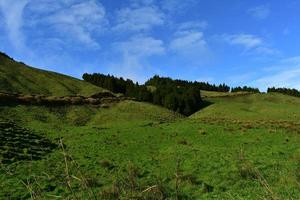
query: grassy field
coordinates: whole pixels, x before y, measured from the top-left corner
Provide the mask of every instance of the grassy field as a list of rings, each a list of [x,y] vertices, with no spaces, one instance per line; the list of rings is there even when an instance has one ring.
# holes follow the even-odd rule
[[[287,120],[300,121],[300,98],[293,97],[275,93],[272,94],[254,94],[242,96],[235,96],[228,98],[208,98],[205,100],[212,102],[212,105],[192,115],[190,118],[196,119],[200,118],[219,118],[253,120],[261,121],[262,120]]]
[[[96,93],[104,91],[103,89],[95,86],[88,83],[75,78],[56,73],[33,68],[0,55],[0,92],[14,92],[26,94],[36,94],[52,96],[59,96],[74,95],[79,94],[84,96],[88,96]]]
[[[0,177],[0,199],[194,199],[300,199],[300,120],[299,99],[277,94],[254,94],[245,96],[207,99],[213,103],[199,112],[187,118],[159,107],[144,103],[128,101],[122,102],[111,108],[104,109],[92,106],[76,106],[51,108],[34,106],[0,107],[2,125],[0,131],[2,135],[18,131],[9,138],[7,147],[1,149],[0,157],[7,162],[1,164]],[[25,142],[19,135],[23,132],[29,138],[35,141],[32,146],[20,145]],[[44,144],[45,149],[38,148],[40,144]],[[6,119],[15,119],[10,124]],[[12,156],[7,152],[15,152]]]

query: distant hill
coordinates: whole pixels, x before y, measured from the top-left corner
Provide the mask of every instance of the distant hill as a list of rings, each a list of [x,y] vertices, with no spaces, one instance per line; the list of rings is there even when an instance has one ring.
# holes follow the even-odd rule
[[[38,94],[55,96],[78,95],[88,96],[97,93],[105,90],[84,81],[71,77],[57,73],[38,69],[28,66],[23,63],[18,62],[14,60],[5,54],[0,53],[0,92],[9,92],[27,94]]]
[[[300,120],[300,98],[294,97],[289,96],[277,93],[271,93],[267,94],[251,94],[238,96],[213,97],[205,99],[212,103],[211,105],[193,114],[190,118],[196,119],[213,118],[221,118],[239,120]]]

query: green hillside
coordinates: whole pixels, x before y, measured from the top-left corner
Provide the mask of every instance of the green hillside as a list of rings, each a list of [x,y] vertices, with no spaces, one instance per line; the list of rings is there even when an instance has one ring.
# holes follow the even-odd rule
[[[101,108],[97,106],[85,105],[56,107],[36,106],[27,106],[21,105],[13,107],[5,106],[0,107],[1,116],[21,122],[29,128],[31,127],[35,127],[35,123],[45,126],[50,126],[54,125],[62,127],[67,126],[73,127],[74,126],[100,126],[104,125],[115,126],[120,126],[128,124],[132,125],[137,124],[145,124],[152,122],[156,123],[173,122],[183,118],[183,116],[167,109],[147,103],[126,100],[115,104],[108,108]]]
[[[183,200],[206,199],[270,199],[274,200],[289,199],[300,199],[300,99],[275,93],[269,94],[243,94],[236,96],[230,93],[202,92],[208,102],[206,107],[188,118],[164,108],[147,103],[126,100],[118,103],[114,102],[110,106],[84,105],[47,106],[39,105],[0,105],[0,199],[96,199],[103,200],[128,199],[155,200],[174,199]],[[89,95],[103,90],[82,81],[55,73],[31,68],[2,56],[0,60],[0,90],[29,94],[33,93],[58,96],[76,94]]]
[[[78,94],[86,96],[99,92],[103,91],[103,89],[90,84],[75,78],[53,72],[38,69],[30,67],[22,63],[17,62],[9,58],[2,54],[0,54],[0,91],[5,92],[14,92],[26,94],[38,94],[58,96],[73,95]]]
[[[225,118],[229,119],[260,120],[264,119],[269,120],[300,120],[300,98],[284,95],[277,93],[271,93],[267,94],[251,94],[242,96],[211,98],[206,99],[213,104],[189,117],[193,119],[210,118]]]
[[[0,123],[0,137],[6,140],[5,145],[0,147],[0,184],[0,199],[31,199],[32,190],[37,199],[156,199],[261,199],[300,199],[300,180],[299,113],[298,108],[300,102],[297,98],[276,94],[255,94],[247,96],[216,98],[209,99],[215,103],[190,117],[186,118],[160,107],[145,103],[125,101],[108,108],[87,105],[58,107],[28,106],[0,107],[1,118]],[[9,123],[4,120],[10,119],[14,123]],[[60,138],[63,143],[63,148],[60,144]]]

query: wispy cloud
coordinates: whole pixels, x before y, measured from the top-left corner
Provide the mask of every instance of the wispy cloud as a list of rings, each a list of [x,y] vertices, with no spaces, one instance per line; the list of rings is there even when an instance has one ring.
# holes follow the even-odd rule
[[[265,68],[265,73],[259,78],[254,81],[255,85],[260,85],[266,87],[287,87],[300,89],[300,56],[296,57],[292,57],[284,59],[275,64],[270,67]]]
[[[240,46],[244,48],[244,52],[242,53],[246,53],[250,54],[254,53],[266,55],[274,55],[279,53],[279,51],[273,48],[268,47],[265,41],[261,38],[257,36],[249,34],[235,34],[231,35],[225,34],[220,37],[224,40],[224,41],[231,45],[235,45]]]
[[[233,45],[240,45],[246,48],[246,49],[250,49],[258,47],[262,45],[263,44],[263,40],[260,38],[256,36],[248,34],[237,34],[233,35],[224,35],[223,38],[229,43]]]
[[[208,22],[203,20],[204,21],[190,21],[184,22],[178,25],[178,30],[181,31],[195,29],[203,29],[207,28],[208,24]]]
[[[198,31],[185,31],[183,32],[177,33],[175,37],[171,42],[170,45],[170,49],[184,54],[190,54],[194,52],[200,53],[201,52],[206,50],[206,46],[207,44],[203,37],[203,33]]]
[[[98,48],[99,46],[98,42],[93,38],[93,34],[102,30],[105,23],[107,22],[105,18],[105,10],[103,6],[95,0],[91,0],[79,2],[74,0],[70,0],[66,1],[60,0],[54,2],[49,0],[16,0],[13,4],[5,0],[0,0],[0,9],[4,19],[9,38],[14,47],[18,49],[24,49],[27,37],[31,37],[30,42],[35,42],[36,37],[42,36],[46,40],[56,38],[71,42],[73,45],[77,43],[83,44],[89,47]],[[30,34],[26,36],[26,30],[30,32]]]
[[[153,27],[155,26],[159,26],[164,24],[164,15],[157,7],[148,5],[150,6],[135,7],[131,7],[123,8],[117,11],[116,15],[117,15],[116,19],[117,19],[115,27],[113,27],[113,30],[120,31],[145,31],[149,30]]]
[[[146,6],[153,5],[155,4],[155,0],[130,0],[130,3],[132,7],[137,7]]]
[[[134,36],[127,41],[118,42],[113,45],[114,50],[115,50],[119,53],[120,57],[118,57],[117,62],[110,63],[110,71],[118,75],[128,77],[134,80],[141,82],[145,81],[147,73],[156,70],[149,66],[148,59],[153,56],[157,56],[164,55],[166,51],[163,41],[152,37],[144,36]]]
[[[177,25],[177,30],[174,34],[170,42],[169,47],[170,52],[175,53],[177,58],[185,61],[186,63],[187,61],[192,65],[200,65],[207,62],[210,59],[211,55],[206,39],[205,39],[203,30],[209,25],[206,21],[188,21]],[[198,58],[201,57],[201,59]]]
[[[24,36],[22,32],[23,24],[23,13],[24,9],[28,2],[28,0],[17,0],[12,3],[12,2],[5,0],[0,0],[0,11],[2,14],[4,22],[11,44],[18,50],[23,50],[25,46],[24,42],[25,42]]]
[[[101,4],[94,0],[90,0],[81,2],[67,1],[58,1],[48,8],[49,2],[48,0],[44,1],[34,1],[29,4],[31,13],[29,14],[35,17],[31,24],[36,28],[47,25],[48,27],[47,31],[54,33],[55,37],[62,38],[65,40],[75,43],[80,43],[93,48],[98,48],[99,46],[98,42],[93,38],[93,34],[102,30],[104,26],[107,22],[105,16],[105,9]],[[50,8],[51,12],[48,12]]]
[[[115,43],[115,47],[124,54],[126,54],[141,58],[144,57],[163,54],[165,51],[164,45],[163,41],[150,37],[144,36],[135,36],[131,38],[128,41]]]
[[[269,5],[259,5],[261,6],[254,7],[249,9],[248,12],[250,15],[256,19],[261,20],[268,18],[271,12],[270,7]]]
[[[160,2],[162,9],[163,9],[172,14],[180,14],[184,13],[190,8],[195,6],[199,1],[195,0],[183,0],[185,1],[179,0],[162,0]]]

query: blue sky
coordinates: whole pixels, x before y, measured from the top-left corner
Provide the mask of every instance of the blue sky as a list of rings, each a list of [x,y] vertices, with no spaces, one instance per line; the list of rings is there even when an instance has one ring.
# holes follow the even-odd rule
[[[141,83],[155,74],[189,80],[208,81],[214,83],[226,83],[232,86],[243,85],[255,86],[263,90],[270,86],[300,88],[300,0],[279,1],[275,0],[231,0],[225,1],[213,0],[67,0],[0,0],[0,49],[16,59],[36,67],[68,74],[80,78],[84,72],[94,72],[107,73],[132,79]]]

